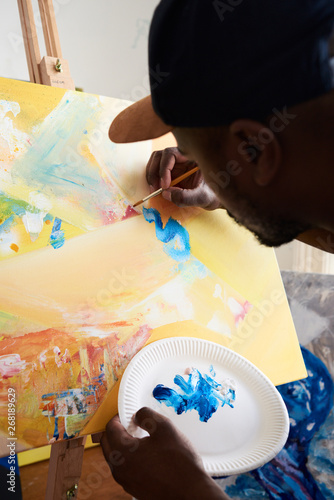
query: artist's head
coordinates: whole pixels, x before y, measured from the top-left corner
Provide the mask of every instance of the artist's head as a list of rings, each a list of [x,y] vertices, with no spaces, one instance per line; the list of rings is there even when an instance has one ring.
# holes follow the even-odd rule
[[[307,229],[317,224],[316,208],[301,203],[317,185],[315,162],[322,163],[322,149],[326,149],[326,141],[334,142],[328,135],[328,124],[334,121],[334,95],[328,43],[334,21],[334,4],[333,0],[190,0],[162,0],[155,12],[151,25],[149,43],[149,59],[151,95],[125,110],[113,123],[110,130],[110,138],[116,142],[130,142],[158,137],[171,130],[185,155],[199,164],[205,180],[234,219],[255,233],[262,243],[273,247],[288,242]]]

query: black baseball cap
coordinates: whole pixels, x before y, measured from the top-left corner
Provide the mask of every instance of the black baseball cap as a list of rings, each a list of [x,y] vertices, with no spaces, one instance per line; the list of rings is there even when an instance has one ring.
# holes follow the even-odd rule
[[[162,0],[154,12],[149,35],[149,64],[151,95],[133,104],[117,116],[111,125],[109,135],[113,142],[132,142],[159,137],[176,127],[207,127],[227,125],[239,118],[260,120],[270,115],[274,109],[281,109],[313,99],[333,89],[333,79],[329,54],[329,42],[334,22],[334,0]]]

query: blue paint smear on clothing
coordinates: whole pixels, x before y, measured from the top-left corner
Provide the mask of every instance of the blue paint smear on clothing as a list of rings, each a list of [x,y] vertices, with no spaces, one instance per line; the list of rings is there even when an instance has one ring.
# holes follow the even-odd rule
[[[173,382],[180,388],[179,392],[171,388],[158,384],[153,391],[153,395],[155,399],[169,407],[173,407],[177,414],[181,414],[188,411],[193,410],[198,412],[200,421],[207,422],[217,410],[219,406],[223,407],[226,404],[232,408],[235,400],[235,391],[229,389],[226,395],[220,392],[222,385],[215,381],[213,378],[206,374],[202,375],[199,370],[194,369],[189,375],[187,382],[181,375],[176,375]],[[216,376],[212,366],[210,371],[213,376]]]
[[[57,218],[55,218],[52,230],[50,237],[50,244],[54,247],[52,248],[57,249],[63,246],[65,242],[65,237],[64,233],[61,229],[61,223],[62,223],[61,219]]]
[[[190,257],[190,248],[189,235],[186,229],[177,221],[171,218],[170,217],[164,228],[163,226],[160,214],[156,209],[152,208],[147,209],[143,208],[144,219],[150,223],[155,222],[155,229],[157,238],[164,243],[164,250],[167,255],[179,262],[187,261]]]
[[[322,456],[317,459],[313,458],[317,445],[322,448],[324,445],[323,440],[329,437],[326,428],[330,428],[329,434],[333,436],[333,403],[334,385],[326,366],[308,350],[302,347],[302,352],[308,373],[308,378],[286,384],[277,387],[285,402],[290,416],[290,431],[288,439],[282,451],[270,462],[250,473],[238,476],[234,485],[229,485],[224,489],[230,498],[241,500],[250,498],[254,500],[262,498],[273,500],[317,500],[334,499],[334,495],[330,483],[324,484],[325,477],[329,478],[334,476],[334,464],[330,461],[328,453],[324,447]],[[312,470],[317,470],[320,478],[318,483],[308,468],[308,464],[312,464]],[[314,467],[317,462],[319,467]]]
[[[233,499],[244,500],[260,500],[264,499],[268,500],[268,496],[266,492],[258,482],[254,479],[250,473],[240,475],[236,478],[235,483],[231,485],[228,485],[225,489],[223,486],[223,491],[228,492],[229,498]]]

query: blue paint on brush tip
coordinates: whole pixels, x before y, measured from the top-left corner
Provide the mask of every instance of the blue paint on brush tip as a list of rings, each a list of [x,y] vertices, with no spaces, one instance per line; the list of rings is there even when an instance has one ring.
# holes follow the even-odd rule
[[[190,257],[190,250],[189,233],[181,224],[174,219],[169,218],[164,228],[160,214],[156,209],[152,208],[147,209],[143,208],[144,219],[150,223],[155,222],[155,230],[157,238],[164,243],[164,250],[167,255],[179,262],[187,261]]]
[[[209,375],[205,374],[202,375],[199,370],[193,369],[186,380],[180,375],[175,375],[174,382],[179,388],[178,390],[159,384],[153,389],[153,397],[161,403],[173,408],[178,415],[191,410],[197,411],[201,422],[207,422],[217,410],[220,406],[222,407],[226,404],[232,408],[236,397],[235,390],[230,387],[226,388]],[[217,375],[211,365],[210,372],[213,377]]]

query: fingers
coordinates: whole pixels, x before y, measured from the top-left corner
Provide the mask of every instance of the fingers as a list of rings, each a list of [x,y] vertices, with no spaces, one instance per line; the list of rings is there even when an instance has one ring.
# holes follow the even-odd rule
[[[131,436],[124,427],[121,423],[118,415],[117,415],[108,422],[106,429],[106,435],[108,439],[109,445],[113,448],[121,449],[124,445],[129,446],[136,443],[137,439]]]
[[[108,437],[105,432],[102,437],[101,442],[102,449],[105,459],[109,466],[113,475],[114,475],[115,471],[115,467],[119,467],[125,463],[125,459],[124,455],[120,449],[116,449],[111,446]]]
[[[103,435],[103,432],[99,432],[101,433],[96,433],[91,435],[91,439],[93,443],[100,443]]]
[[[170,420],[151,409],[147,407],[144,407],[137,411],[134,417],[134,423],[146,431],[152,436],[153,435],[157,436],[160,435],[166,435],[166,433],[174,428],[170,421]]]
[[[138,439],[133,437],[129,434],[121,423],[117,415],[108,422],[106,429],[101,438],[101,444],[104,456],[111,469],[111,470],[114,475],[114,467],[119,466],[123,464],[126,456],[130,453],[132,453],[138,449],[139,441]]]
[[[155,190],[159,189],[161,187],[164,189],[169,187],[171,180],[171,173],[176,163],[187,163],[188,159],[179,152],[178,148],[167,148],[162,151],[157,151],[153,152],[148,162],[146,169],[146,176],[148,184]]]
[[[177,187],[172,187],[167,190],[163,191],[162,196],[166,199],[173,202],[176,205],[180,207],[191,206],[195,206],[203,208],[208,208],[212,203],[216,202],[216,197],[209,188],[208,190],[205,185],[202,184],[197,187],[192,189],[184,189]]]
[[[166,189],[170,186],[172,177],[171,178],[171,173],[176,163],[181,163],[183,158],[187,163],[187,159],[179,152],[177,148],[168,148],[163,150],[160,162],[159,171],[161,185],[162,189]]]
[[[201,459],[199,459],[198,454],[189,441],[173,424],[171,420],[164,416],[147,407],[143,407],[135,414],[134,419],[135,424],[146,430],[150,434],[150,438],[144,438],[165,449],[171,444],[177,448],[181,446],[189,451],[197,462],[201,464]]]
[[[213,210],[222,206],[219,197],[209,187],[203,180],[200,172],[197,172],[190,180],[184,181],[182,189],[180,186],[170,187],[171,180],[187,170],[191,166],[191,162],[176,148],[166,148],[165,150],[152,153],[146,169],[147,182],[152,186],[151,192],[162,187],[163,191],[162,196],[169,201],[180,207],[193,206],[204,208],[208,210]]]
[[[147,165],[146,170],[146,178],[149,185],[153,187],[154,191],[160,188],[160,176],[159,172],[161,156],[162,156],[162,151],[156,151],[152,153]]]

